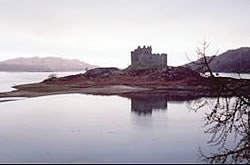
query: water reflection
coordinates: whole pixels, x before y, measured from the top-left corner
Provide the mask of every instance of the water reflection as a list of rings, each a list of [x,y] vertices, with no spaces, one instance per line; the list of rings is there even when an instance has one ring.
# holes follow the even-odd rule
[[[168,106],[168,100],[166,96],[135,96],[131,97],[131,111],[136,114],[140,116],[151,115],[152,115],[153,111],[156,111],[161,110],[166,111]]]
[[[229,163],[242,163],[246,164],[250,163],[250,108],[242,98],[218,98],[214,104],[212,112],[208,113],[206,117],[206,121],[205,125],[207,129],[206,129],[205,133],[209,134],[211,138],[208,144],[216,148],[217,152],[206,154],[201,151],[201,155],[204,161],[211,163],[224,163],[222,164]],[[235,138],[229,138],[233,136]]]
[[[181,139],[188,133],[193,136],[199,137],[201,131],[199,128],[200,122],[198,118],[193,116],[184,109],[185,105],[168,103],[168,115],[163,115],[166,111],[154,113],[150,116],[143,117],[136,115],[131,115],[131,104],[130,100],[114,96],[109,97],[82,95],[77,94],[72,94],[68,95],[60,95],[26,99],[19,101],[0,104],[0,147],[0,162],[13,163],[19,162],[24,163],[29,163],[33,162],[40,163],[56,163],[54,162],[65,163],[69,162],[78,163],[84,162],[95,163],[112,163],[116,162],[125,163],[155,163],[176,162],[197,163],[196,154],[196,149],[197,139],[191,138]],[[164,100],[162,96],[157,97],[149,95],[148,99],[157,100]],[[188,123],[195,122],[191,125],[178,121],[184,119]],[[199,129],[190,129],[194,127]]]
[[[177,101],[180,103],[184,101],[188,101],[192,109],[196,112],[204,108],[208,111],[205,114],[205,120],[203,124],[205,127],[205,134],[209,135],[209,138],[207,142],[207,146],[199,149],[198,151],[200,155],[202,160],[208,163],[217,163],[221,164],[230,163],[237,163],[250,164],[250,102],[249,95],[245,93],[241,93],[236,90],[233,91],[234,95],[226,97],[219,93],[228,90],[227,88],[223,88],[223,86],[218,86],[218,94],[215,95],[218,97],[210,98],[203,98],[195,99],[197,98],[177,97],[173,97],[166,95],[132,95],[128,98],[131,98],[131,111],[138,116],[153,116],[152,115],[154,111],[167,111],[168,107],[168,103],[171,101]],[[137,118],[137,123],[144,122],[139,125],[145,126],[145,119],[150,120],[150,118],[146,118],[143,120]],[[211,148],[212,152],[207,150],[207,148]],[[146,123],[152,123],[147,121]]]
[[[225,164],[231,163],[240,164],[238,163],[249,164],[250,162],[250,104],[250,100],[248,95],[243,93],[239,93],[237,90],[233,90],[236,96],[232,97],[225,97],[219,96],[215,99],[211,99],[205,98],[197,100],[191,106],[195,111],[199,110],[204,107],[210,107],[209,111],[205,117],[205,133],[210,136],[210,140],[208,141],[208,145],[214,148],[215,152],[211,153],[203,152],[204,148],[200,148],[200,153],[202,160],[208,163]],[[222,87],[218,87],[220,92]]]
[[[250,109],[241,99],[231,98],[214,98],[210,99],[204,98],[196,100],[193,96],[187,97],[171,97],[166,94],[162,94],[158,95],[146,93],[126,96],[130,100],[114,96],[110,97],[82,95],[77,94],[50,96],[27,99],[0,104],[0,162],[13,163],[56,163],[54,162],[65,163],[71,162],[78,163],[86,162],[93,163],[125,163],[129,162],[138,163],[201,163],[201,159],[197,159],[198,151],[198,145],[201,145],[201,152],[202,160],[211,163],[224,163],[228,162],[249,163],[250,121]],[[197,113],[193,113],[186,107],[188,102],[193,102],[196,107],[204,105],[209,105],[210,109],[206,117],[205,123],[206,127],[204,132],[203,122],[204,114],[201,109]],[[12,78],[18,78],[10,75],[5,76]],[[236,141],[232,136],[237,135]]]
[[[201,97],[193,96],[174,96],[164,92],[160,93],[159,93],[152,91],[153,92],[149,92],[143,93],[145,92],[130,93],[124,94],[120,96],[128,98],[131,100],[131,112],[139,116],[152,116],[153,112],[167,111],[169,101],[181,104],[185,102],[187,102],[195,100]]]

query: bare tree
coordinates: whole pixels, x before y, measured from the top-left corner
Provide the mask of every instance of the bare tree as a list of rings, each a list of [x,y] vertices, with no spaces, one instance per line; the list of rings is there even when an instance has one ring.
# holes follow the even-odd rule
[[[212,69],[211,69],[209,64],[213,61],[216,56],[218,52],[218,49],[216,52],[213,56],[208,56],[208,50],[210,45],[207,41],[203,40],[205,41],[199,42],[200,45],[196,48],[196,52],[198,59],[197,61],[193,62],[192,63],[191,61],[187,54],[186,53],[186,57],[191,63],[191,69],[199,73],[209,73],[211,77],[215,77],[213,73]],[[187,67],[190,67],[188,64]]]
[[[198,64],[202,69],[206,69],[204,70],[205,72],[209,72],[209,73],[211,77],[215,77],[209,65],[211,63],[215,56],[214,56],[208,60],[207,57],[207,51],[210,45],[207,41],[203,40],[205,41],[201,42],[200,41],[201,47],[197,47],[196,52],[198,56],[199,59],[201,59],[199,64]]]
[[[208,154],[204,154],[200,148],[200,154],[203,160],[209,163],[250,163],[250,103],[249,92],[245,90],[247,90],[249,86],[249,80],[234,80],[229,78],[225,78],[215,77],[209,65],[212,59],[208,60],[206,55],[209,44],[205,41],[201,43],[201,47],[198,47],[196,51],[198,56],[201,58],[198,69],[206,68],[202,70],[210,73],[210,77],[208,77],[208,81],[213,88],[214,88],[213,92],[215,93],[216,98],[204,98],[196,101],[191,104],[190,108],[196,111],[204,107],[209,107],[210,111],[206,114],[205,123],[205,127],[208,129],[204,132],[212,136],[208,142],[209,145],[217,147],[217,153]],[[229,137],[234,132],[236,142],[234,146],[230,148],[226,145]]]

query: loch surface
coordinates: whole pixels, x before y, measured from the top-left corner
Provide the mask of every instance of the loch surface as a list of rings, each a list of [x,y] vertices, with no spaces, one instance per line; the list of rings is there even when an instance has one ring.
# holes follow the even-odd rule
[[[67,94],[33,98],[22,98],[16,101],[0,102],[0,163],[199,163],[203,162],[200,153],[201,149],[205,154],[216,153],[219,148],[207,144],[212,136],[204,132],[208,129],[204,126],[205,122],[205,114],[211,111],[208,106],[200,109],[197,112],[191,109],[199,100],[181,100],[159,96],[147,96],[130,98],[115,96],[97,96],[77,94]],[[5,79],[6,83],[1,78],[2,86],[9,87],[8,85],[14,82],[21,83],[18,79],[25,80],[25,83],[30,82],[24,78],[28,75],[22,76],[13,75],[11,77],[5,73],[9,80]],[[233,133],[228,135],[226,147],[230,148],[238,142],[234,138]],[[43,77],[47,77],[49,75],[43,75],[38,78],[30,77],[31,81],[37,81]]]

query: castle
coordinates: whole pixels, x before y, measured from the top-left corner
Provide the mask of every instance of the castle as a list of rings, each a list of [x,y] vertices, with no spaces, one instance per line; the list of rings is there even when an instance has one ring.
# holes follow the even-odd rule
[[[137,49],[131,52],[131,65],[134,66],[142,66],[150,68],[159,67],[167,66],[167,54],[152,54],[152,47],[150,46],[146,47],[145,45],[142,49],[140,46]]]

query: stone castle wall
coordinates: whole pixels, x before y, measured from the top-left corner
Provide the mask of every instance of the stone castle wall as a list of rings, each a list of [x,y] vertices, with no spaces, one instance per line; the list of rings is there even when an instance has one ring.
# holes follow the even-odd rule
[[[138,47],[135,51],[131,52],[131,65],[134,66],[139,66],[154,67],[158,67],[167,66],[167,54],[152,54],[152,47],[144,47],[146,46],[142,47],[144,48]]]

